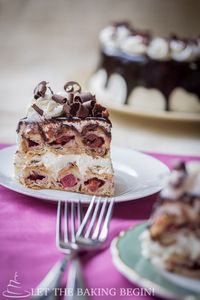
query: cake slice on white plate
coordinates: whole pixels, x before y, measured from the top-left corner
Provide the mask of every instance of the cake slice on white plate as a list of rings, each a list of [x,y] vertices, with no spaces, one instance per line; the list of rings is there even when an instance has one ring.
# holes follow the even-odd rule
[[[190,164],[179,162],[174,167],[171,174],[167,180],[165,188],[161,192],[151,217],[149,227],[141,236],[142,246],[142,251],[145,257],[149,258],[153,264],[162,269],[186,276],[200,279],[200,168],[190,168]]]
[[[54,93],[46,81],[42,81],[36,87],[34,91],[34,97],[28,109],[27,116],[19,121],[17,130],[18,138],[17,150],[14,163],[15,169],[15,177],[20,183],[27,187],[35,189],[54,189],[106,196],[112,196],[114,193],[114,176],[110,153],[111,131],[112,126],[110,121],[108,112],[106,108],[97,103],[95,96],[88,92],[82,92],[79,84],[75,81],[71,81],[65,84],[63,93]]]

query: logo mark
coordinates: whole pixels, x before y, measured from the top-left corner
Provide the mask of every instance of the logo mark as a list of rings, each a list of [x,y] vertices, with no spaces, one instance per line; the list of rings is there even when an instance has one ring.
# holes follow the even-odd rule
[[[21,287],[21,283],[17,280],[18,276],[17,272],[15,272],[14,277],[15,278],[10,280],[8,286],[7,284],[7,288],[2,294],[3,296],[9,298],[17,298],[15,299],[25,298],[29,296],[30,296],[30,292],[22,289]]]

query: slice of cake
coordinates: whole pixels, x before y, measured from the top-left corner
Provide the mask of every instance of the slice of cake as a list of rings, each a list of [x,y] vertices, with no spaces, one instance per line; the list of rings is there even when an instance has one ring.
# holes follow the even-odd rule
[[[113,169],[110,156],[111,126],[107,109],[96,102],[95,96],[88,92],[82,92],[79,84],[73,81],[66,83],[64,87],[64,92],[55,94],[46,81],[42,81],[36,87],[34,91],[34,98],[28,110],[26,117],[20,120],[17,130],[18,136],[18,142],[14,165],[15,167],[15,177],[20,183],[27,187],[35,189],[54,189],[106,196],[112,196],[114,193],[114,188]]]
[[[149,227],[141,236],[143,254],[150,259],[152,263],[161,268],[190,277],[200,278],[200,170],[196,170],[195,172],[188,172],[188,169],[183,162],[179,162],[175,166],[166,184],[166,186],[161,193],[155,207],[150,220]]]
[[[100,57],[98,66],[96,70],[89,80],[88,86],[91,91],[95,93],[100,101],[108,102],[112,105],[129,105],[133,110],[150,111],[175,111],[193,113],[200,113],[200,37],[194,38],[184,38],[174,35],[166,37],[158,36],[154,36],[148,31],[140,31],[127,22],[113,22],[102,30],[99,35],[100,47]]]

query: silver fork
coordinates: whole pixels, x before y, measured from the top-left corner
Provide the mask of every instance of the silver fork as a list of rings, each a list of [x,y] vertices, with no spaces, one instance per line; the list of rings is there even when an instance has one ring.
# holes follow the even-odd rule
[[[45,277],[40,283],[35,290],[36,291],[36,295],[31,298],[34,300],[45,300],[56,299],[56,295],[54,295],[54,289],[59,287],[65,270],[67,266],[68,261],[73,258],[79,247],[75,243],[75,238],[76,232],[81,223],[83,215],[83,210],[80,201],[76,203],[72,202],[71,204],[66,202],[64,205],[64,211],[63,206],[61,202],[58,202],[57,210],[56,231],[56,244],[60,251],[65,254],[65,257],[59,261],[53,266]],[[64,214],[64,236],[62,230],[62,218]],[[80,266],[77,261],[77,268],[80,268]],[[40,295],[37,294],[37,290],[40,290]],[[78,280],[82,280],[79,275]],[[69,213],[71,214],[71,218],[69,218]]]
[[[109,201],[107,197],[104,201],[100,197],[96,202],[96,197],[94,196],[82,221],[82,213],[80,205],[77,206],[78,230],[76,231],[74,213],[72,213],[71,218],[71,238],[69,238],[69,235],[67,223],[68,214],[65,205],[64,222],[64,237],[62,234],[62,228],[61,213],[59,216],[57,226],[57,245],[61,252],[65,252],[67,249],[67,253],[71,248],[71,257],[73,256],[72,262],[68,277],[67,286],[67,290],[73,290],[74,292],[72,296],[68,296],[67,300],[72,299],[86,299],[85,295],[80,297],[81,296],[76,295],[76,291],[81,288],[84,291],[84,284],[80,266],[78,259],[77,253],[84,251],[88,251],[100,249],[105,242],[108,236],[110,220],[111,219],[114,202],[114,198]],[[72,210],[73,212],[73,205]]]
[[[71,218],[69,218],[69,203],[66,202],[64,205],[64,212],[62,209],[62,204],[60,201],[58,204],[57,214],[56,237],[56,244],[59,250],[63,253],[67,255],[72,262],[69,272],[67,283],[67,291],[73,291],[72,294],[66,295],[65,299],[76,299],[75,290],[80,289],[84,290],[85,286],[82,274],[81,267],[77,254],[82,250],[76,243],[76,235],[77,231],[81,225],[83,214],[83,210],[80,201],[77,203],[71,203]],[[85,295],[77,297],[77,299],[82,300],[86,300],[87,298]],[[64,224],[62,224],[63,214],[64,216]]]
[[[80,226],[76,234],[76,243],[80,249],[89,250],[94,250],[97,248],[101,248],[105,242],[108,236],[109,230],[110,220],[111,220],[114,203],[114,198],[110,199],[111,200],[106,199],[101,201],[101,199],[95,203],[95,197],[93,197],[92,201],[91,201],[86,213]]]
[[[69,223],[69,203],[65,203],[64,212],[62,211],[62,202],[58,202],[56,232],[56,244],[60,251],[65,254],[64,260],[57,263],[54,268],[52,268],[38,288],[43,289],[48,288],[50,291],[59,286],[60,281],[66,267],[68,260],[72,259],[72,265],[69,272],[67,288],[74,291],[78,288],[84,289],[84,285],[79,262],[76,255],[81,251],[96,250],[102,247],[108,236],[110,220],[111,219],[114,202],[114,198],[109,201],[107,197],[104,201],[100,198],[95,201],[96,197],[94,196],[91,201],[83,220],[83,210],[80,202],[71,204],[71,218]],[[55,299],[53,295],[50,294],[46,297],[45,295],[33,298],[34,300]],[[67,299],[76,299],[76,295],[71,296],[69,295]],[[64,214],[64,226],[62,226],[62,217]],[[71,232],[69,231],[69,227],[71,228]],[[79,295],[78,299],[81,299]]]

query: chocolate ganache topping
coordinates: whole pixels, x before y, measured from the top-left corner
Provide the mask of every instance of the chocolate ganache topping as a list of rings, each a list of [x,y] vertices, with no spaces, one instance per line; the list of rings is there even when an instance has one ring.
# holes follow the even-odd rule
[[[106,82],[104,88],[108,87],[110,78],[114,74],[119,74],[125,81],[127,90],[124,104],[128,104],[128,100],[131,93],[136,87],[142,87],[148,89],[156,89],[164,95],[166,104],[165,110],[170,110],[169,99],[173,91],[177,88],[181,88],[190,93],[197,95],[200,101],[200,36],[193,38],[183,38],[173,34],[166,37],[152,35],[150,31],[141,31],[135,28],[128,22],[113,22],[102,30],[99,37],[101,48],[101,55],[99,64],[97,69],[103,69],[106,73]]]
[[[66,117],[71,118],[76,117],[82,119],[90,117],[95,118],[102,118],[108,120],[109,118],[109,114],[106,108],[101,105],[97,103],[95,95],[93,95],[89,92],[83,92],[79,83],[75,81],[69,81],[64,85],[64,89],[65,93],[54,93],[50,87],[48,82],[42,81],[34,88],[34,99],[32,104],[28,112],[27,118],[35,118],[35,113],[41,117],[45,119],[60,117]],[[49,89],[50,93],[51,94],[47,94],[47,89]]]

